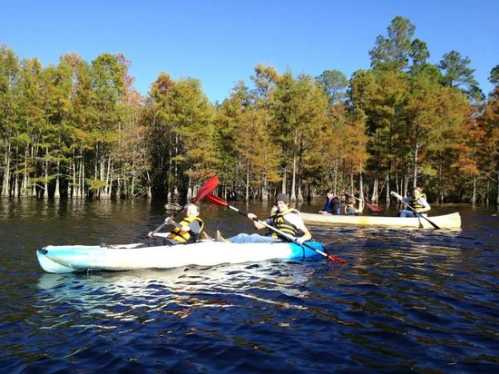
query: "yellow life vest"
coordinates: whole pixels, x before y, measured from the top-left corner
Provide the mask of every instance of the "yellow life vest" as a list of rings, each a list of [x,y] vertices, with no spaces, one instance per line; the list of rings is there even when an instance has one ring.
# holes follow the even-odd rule
[[[273,226],[279,230],[293,237],[302,236],[304,233],[293,224],[284,219],[285,214],[295,214],[299,215],[299,211],[295,209],[291,208],[283,212],[278,212],[276,215],[272,216]],[[272,232],[272,237],[277,239],[280,236],[276,232]]]
[[[192,243],[196,242],[198,240],[204,229],[204,223],[199,217],[195,216],[186,216],[179,224],[182,226],[187,227],[196,220],[200,226],[200,230],[199,234],[193,234],[189,231],[183,231],[179,228],[176,228],[171,231],[172,239],[181,244]]]
[[[412,202],[411,206],[416,210],[425,208],[425,206],[420,203],[419,200],[422,199],[426,200],[426,196],[423,192],[422,194],[418,194],[417,198],[415,197],[413,197],[411,202]]]

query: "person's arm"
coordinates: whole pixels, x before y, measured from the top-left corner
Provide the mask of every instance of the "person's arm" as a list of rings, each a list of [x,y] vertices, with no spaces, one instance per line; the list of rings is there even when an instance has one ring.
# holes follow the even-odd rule
[[[306,241],[311,239],[312,237],[311,233],[305,225],[300,215],[296,214],[292,214],[286,215],[285,219],[289,222],[291,223],[298,229],[304,233],[305,234],[300,237],[296,239],[300,244]]]
[[[182,231],[186,232],[189,231],[193,234],[195,235],[199,235],[201,231],[201,227],[199,223],[200,222],[194,221],[184,228],[186,228],[185,231],[183,226]]]
[[[431,208],[429,204],[426,199],[422,198],[420,198],[419,200],[418,198],[418,203],[423,206],[423,208],[417,209],[418,214],[419,213],[423,213],[427,212],[431,210]]]
[[[149,237],[159,237],[168,238],[170,234],[171,233],[161,233],[157,232],[159,233],[150,233]]]
[[[247,216],[253,221],[254,227],[258,230],[264,229],[265,227],[266,226],[262,224],[257,220],[257,216],[256,215],[252,213],[248,213]]]

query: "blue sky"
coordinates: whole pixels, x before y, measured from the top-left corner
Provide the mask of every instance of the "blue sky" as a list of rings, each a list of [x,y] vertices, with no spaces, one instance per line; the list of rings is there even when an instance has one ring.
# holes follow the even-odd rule
[[[305,73],[315,76],[328,69],[337,69],[349,76],[357,69],[369,67],[369,51],[373,46],[377,35],[386,33],[386,29],[392,19],[398,15],[409,18],[416,27],[416,36],[428,44],[431,62],[438,63],[443,54],[453,49],[470,58],[479,84],[486,94],[492,89],[487,80],[490,70],[499,63],[499,0],[493,0],[424,0],[320,1],[316,0],[298,1],[287,0],[220,1],[113,1],[12,1],[0,0],[0,43],[12,49],[21,58],[38,57],[44,65],[56,64],[63,53],[76,52],[89,62],[101,53],[123,53],[131,63],[130,73],[135,77],[135,87],[143,94],[147,94],[151,84],[161,72],[167,72],[175,79],[189,77],[199,79],[207,96],[213,101],[220,101],[227,97],[238,80],[248,81],[256,64],[262,63],[274,66],[281,72],[290,69],[294,74]]]

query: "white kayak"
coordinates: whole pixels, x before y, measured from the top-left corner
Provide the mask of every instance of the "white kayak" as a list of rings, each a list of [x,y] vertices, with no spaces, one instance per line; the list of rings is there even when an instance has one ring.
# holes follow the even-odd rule
[[[95,271],[117,271],[143,269],[166,269],[189,265],[196,265],[209,266],[224,263],[232,263],[253,262],[274,259],[298,259],[315,256],[317,252],[293,243],[282,242],[272,243],[240,243],[204,241],[193,244],[170,246],[142,247],[140,243],[136,244],[112,246],[91,246],[81,245],[47,246],[36,251],[38,260],[43,270],[50,273],[61,273]],[[323,250],[322,244],[318,242],[307,242],[306,244],[318,250]]]
[[[341,224],[371,226],[409,227],[434,228],[431,224],[424,219],[401,217],[373,216],[354,216],[322,214],[300,213],[305,223],[314,224]],[[443,229],[461,229],[461,219],[460,214],[457,212],[445,215],[428,217],[427,218]]]

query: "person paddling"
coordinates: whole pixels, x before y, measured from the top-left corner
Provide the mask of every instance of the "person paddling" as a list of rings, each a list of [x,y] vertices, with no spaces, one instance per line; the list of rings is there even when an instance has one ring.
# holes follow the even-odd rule
[[[289,202],[287,195],[283,194],[278,194],[276,201],[276,211],[265,222],[297,240],[300,244],[312,238],[301,217],[299,211],[288,206]],[[267,242],[279,241],[282,239],[274,232],[269,236],[264,236],[257,234],[248,235],[243,233],[229,239],[232,243],[244,243]],[[248,218],[252,219],[255,227],[258,231],[267,227],[256,220],[257,216],[252,213],[247,213]]]
[[[198,216],[200,215],[199,208],[196,204],[191,203],[186,206],[186,216],[177,224],[172,217],[168,217],[165,219],[165,223],[176,227],[168,233],[163,233],[149,232],[147,237],[160,237],[165,240],[165,244],[170,245],[194,243],[200,240],[201,236],[205,235],[204,230],[205,226],[203,220]]]
[[[406,203],[410,205],[418,213],[425,213],[431,210],[431,206],[429,204],[427,200],[426,195],[421,187],[416,187],[413,192],[412,198],[407,199]],[[400,217],[416,217],[416,214],[411,210],[406,208],[400,211]]]
[[[328,193],[327,191],[327,196],[323,209],[318,212],[321,214],[330,214],[339,215],[340,213],[340,201],[338,197],[334,195],[330,190]]]

